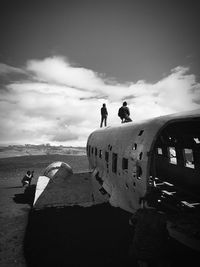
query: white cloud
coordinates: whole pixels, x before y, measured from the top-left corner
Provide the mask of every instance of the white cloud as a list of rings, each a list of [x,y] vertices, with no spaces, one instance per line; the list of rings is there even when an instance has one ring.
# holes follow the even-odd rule
[[[32,60],[28,61],[26,68],[21,71],[32,75],[32,80],[25,81],[21,80],[17,82],[7,84],[6,91],[0,90],[0,121],[1,125],[0,134],[1,142],[38,143],[46,143],[70,145],[85,145],[88,135],[95,129],[99,127],[100,121],[100,110],[102,103],[106,103],[108,110],[108,124],[112,125],[121,124],[117,114],[123,100],[126,99],[130,108],[131,114],[133,121],[139,120],[171,113],[199,108],[200,96],[200,84],[197,83],[193,74],[188,74],[189,69],[182,67],[178,67],[172,70],[170,74],[154,84],[147,83],[144,81],[140,81],[130,84],[110,84],[94,72],[88,69],[72,66],[63,57],[53,57],[42,60]],[[6,66],[4,72],[12,69],[13,67]]]
[[[66,61],[64,57],[50,57],[52,58],[47,58],[43,60],[29,60],[27,63],[27,70],[32,72],[38,80],[54,83],[61,84],[65,84],[65,85],[74,87],[81,88],[88,90],[99,88],[103,84],[101,79],[97,75],[94,71],[80,67],[73,67]]]

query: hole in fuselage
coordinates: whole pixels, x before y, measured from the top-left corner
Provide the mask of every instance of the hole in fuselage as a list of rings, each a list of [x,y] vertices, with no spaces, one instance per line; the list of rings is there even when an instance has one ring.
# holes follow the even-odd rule
[[[178,122],[171,123],[160,132],[158,136],[153,149],[154,155],[151,160],[150,176],[152,176],[154,181],[153,182],[160,192],[161,196],[160,201],[174,208],[182,205],[183,201],[188,201],[188,207],[196,203],[200,203],[200,181],[199,177],[200,169],[200,143],[197,141],[200,140],[200,121],[196,121]]]

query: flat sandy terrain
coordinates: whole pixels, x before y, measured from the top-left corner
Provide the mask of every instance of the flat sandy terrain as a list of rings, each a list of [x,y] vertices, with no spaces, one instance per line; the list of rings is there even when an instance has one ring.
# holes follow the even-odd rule
[[[1,229],[0,248],[0,267],[15,266],[19,267],[32,266],[89,266],[124,265],[127,260],[128,247],[130,239],[130,230],[128,224],[129,214],[118,208],[113,208],[108,203],[94,204],[94,197],[92,192],[91,181],[85,175],[81,178],[72,176],[68,183],[68,187],[67,192],[69,199],[74,201],[74,206],[70,206],[61,208],[48,208],[37,211],[31,208],[37,177],[42,174],[47,166],[53,162],[58,161],[63,161],[67,163],[72,167],[74,171],[88,171],[88,162],[86,156],[79,156],[45,155],[41,156],[30,156],[0,159],[0,225]],[[21,187],[21,180],[27,170],[35,170],[34,177],[32,181],[32,185],[28,190]],[[89,204],[87,207],[76,206],[80,202],[85,202]]]
[[[27,266],[24,257],[24,236],[26,232],[27,223],[33,197],[33,190],[25,196],[24,191],[26,190],[21,187],[21,180],[27,171],[28,170],[34,170],[34,177],[32,181],[33,186],[32,187],[34,190],[34,185],[36,184],[38,176],[42,174],[47,166],[54,161],[63,161],[71,165],[74,171],[84,171],[88,169],[88,162],[86,156],[81,156],[44,155],[40,156],[33,156],[13,157],[0,159],[0,266]]]
[[[42,175],[46,167],[53,162],[58,161],[63,161],[67,163],[72,167],[74,171],[88,171],[88,162],[86,156],[54,155],[46,155],[40,156],[30,156],[0,159],[0,267],[15,266],[19,267],[54,266],[137,266],[136,262],[128,257],[128,250],[132,236],[132,232],[128,223],[130,214],[118,208],[113,208],[107,203],[99,203],[95,202],[90,178],[84,175],[79,178],[72,176],[68,181],[67,193],[70,200],[74,200],[74,205],[60,208],[47,208],[39,210],[32,209],[31,205],[33,201],[35,186],[39,175]],[[170,247],[171,248],[172,266],[192,266],[196,258],[197,260],[197,254],[173,240],[171,240]],[[32,181],[32,186],[27,190],[21,187],[21,180],[27,170],[35,170],[34,177]],[[92,203],[86,207],[75,205],[80,202]]]

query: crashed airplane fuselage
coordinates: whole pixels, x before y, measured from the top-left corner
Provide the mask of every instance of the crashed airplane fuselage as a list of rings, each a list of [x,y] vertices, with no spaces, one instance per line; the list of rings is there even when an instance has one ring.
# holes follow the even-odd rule
[[[104,128],[95,131],[89,136],[87,144],[87,153],[90,167],[93,172],[94,180],[99,189],[103,188],[109,195],[111,205],[120,207],[128,211],[133,212],[141,207],[141,200],[152,187],[165,186],[160,190],[163,194],[164,198],[177,193],[179,198],[177,187],[183,192],[188,192],[193,198],[188,198],[182,195],[182,199],[179,199],[180,203],[189,207],[198,204],[200,188],[200,110],[173,114],[159,117],[140,122],[123,124],[121,126]]]
[[[97,130],[90,134],[87,143],[87,154],[89,162],[90,172],[78,173],[74,173],[68,164],[61,162],[55,162],[48,166],[43,175],[38,178],[34,203],[32,208],[39,209],[53,206],[80,205],[84,207],[100,203],[103,201],[109,201],[112,206],[119,207],[129,212],[134,213],[137,209],[141,208],[142,199],[146,196],[147,192],[157,190],[156,201],[161,209],[166,214],[168,222],[168,229],[171,236],[190,247],[200,251],[200,148],[200,110],[174,114],[159,117],[135,123],[133,122],[114,127],[109,127]],[[75,181],[75,187],[73,181]]]

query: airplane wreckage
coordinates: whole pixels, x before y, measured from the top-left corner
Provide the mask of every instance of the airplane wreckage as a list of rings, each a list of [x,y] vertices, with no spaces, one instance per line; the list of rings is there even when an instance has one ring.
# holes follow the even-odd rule
[[[55,162],[48,166],[45,171],[43,176],[39,176],[37,184],[33,208],[38,209],[51,206],[64,206],[69,200],[69,196],[66,196],[67,181],[70,176],[83,176],[91,178],[94,190],[94,198],[100,195],[106,198],[112,206],[119,207],[131,213],[133,213],[141,207],[141,201],[147,193],[156,189],[156,196],[157,207],[167,215],[169,232],[172,237],[195,250],[200,250],[200,109],[192,111],[167,115],[138,122],[125,123],[115,127],[107,127],[96,130],[89,135],[87,142],[87,155],[89,162],[90,172],[84,173],[74,173],[68,164],[61,162]],[[80,205],[85,206],[90,205],[87,203],[81,203]]]

